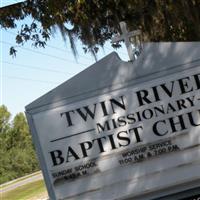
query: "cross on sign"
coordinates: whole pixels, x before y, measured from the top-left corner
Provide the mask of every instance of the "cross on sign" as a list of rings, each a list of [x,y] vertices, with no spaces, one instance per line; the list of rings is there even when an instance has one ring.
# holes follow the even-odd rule
[[[130,38],[134,36],[142,34],[141,33],[141,31],[139,30],[128,32],[126,25],[126,23],[124,22],[120,22],[120,26],[122,33],[122,35],[118,36],[116,36],[110,40],[112,41],[110,42],[114,43],[122,41],[126,42],[125,43],[125,45],[127,49],[130,60],[133,61],[134,59],[133,54],[133,50],[130,40]]]

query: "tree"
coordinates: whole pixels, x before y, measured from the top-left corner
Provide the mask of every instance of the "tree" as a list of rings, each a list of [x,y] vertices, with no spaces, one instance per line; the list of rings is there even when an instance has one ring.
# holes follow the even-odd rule
[[[110,39],[116,32],[120,31],[119,26],[119,21],[126,21],[128,25],[129,29],[141,29],[143,33],[143,41],[194,41],[200,39],[200,0],[194,0],[185,1],[179,0],[95,0],[61,0],[57,1],[53,0],[27,0],[27,1],[3,8],[0,11],[0,23],[2,28],[17,28],[17,21],[22,21],[26,16],[31,16],[33,21],[29,24],[23,24],[19,32],[16,37],[16,42],[18,45],[22,45],[28,41],[32,41],[33,45],[37,47],[45,47],[47,42],[55,31],[58,28],[62,34],[64,40],[69,39],[75,57],[77,53],[75,43],[74,44],[75,39],[80,39],[82,42],[84,50],[92,52],[94,54],[97,52],[99,47],[103,47],[106,41]],[[10,54],[14,55],[16,51],[15,47],[10,47]]]
[[[9,111],[8,111],[6,106],[2,105],[1,107],[0,105],[0,134],[4,134],[8,132],[9,128],[9,122],[11,115]]]
[[[18,113],[14,118],[12,122],[9,122],[10,116],[9,112],[5,106],[0,106],[0,124],[1,128],[0,141],[1,146],[0,151],[0,175],[1,179],[0,180],[0,184],[2,183],[19,177],[37,171],[39,168],[38,162],[36,157],[28,127],[26,119],[23,113]]]
[[[31,137],[29,131],[28,125],[25,117],[23,113],[18,113],[14,118],[13,122],[12,133],[13,145],[16,146],[21,147],[19,148],[24,149],[25,147],[30,145]]]

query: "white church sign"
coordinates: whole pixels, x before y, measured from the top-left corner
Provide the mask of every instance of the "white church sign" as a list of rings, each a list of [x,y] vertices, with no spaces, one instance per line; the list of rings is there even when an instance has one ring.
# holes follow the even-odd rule
[[[178,192],[184,183],[189,187],[191,182],[196,188],[200,179],[200,62],[200,43],[151,43],[144,46],[143,52],[136,62],[130,63],[121,61],[115,53],[113,53],[37,100],[26,107],[27,116],[49,194],[51,199],[123,199],[135,197],[145,199],[145,195],[152,197],[159,197],[166,193],[167,188],[173,187]]]

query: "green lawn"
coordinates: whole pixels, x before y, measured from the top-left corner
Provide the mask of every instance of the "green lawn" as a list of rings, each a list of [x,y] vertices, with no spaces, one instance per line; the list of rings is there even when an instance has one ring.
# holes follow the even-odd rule
[[[23,176],[25,177],[18,178],[14,180],[7,183],[5,183],[1,184],[1,189],[2,189],[8,186],[21,181],[34,176],[41,173],[41,171],[38,171],[34,173],[29,175]]]
[[[43,180],[38,180],[40,181],[33,182],[19,187],[14,190],[7,192],[3,193],[1,199],[2,200],[26,200],[31,199],[40,194],[44,193],[46,190],[45,185]]]

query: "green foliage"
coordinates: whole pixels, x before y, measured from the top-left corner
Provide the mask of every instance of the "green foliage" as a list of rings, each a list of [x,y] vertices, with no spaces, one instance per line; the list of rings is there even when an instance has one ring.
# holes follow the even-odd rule
[[[0,106],[0,134],[3,133],[7,132],[9,128],[9,122],[11,115],[8,111],[6,107],[7,106],[2,105],[4,106]]]
[[[38,163],[32,143],[31,138],[26,120],[26,119],[23,113],[20,113],[16,115],[11,123],[9,124],[10,114],[5,106],[0,106],[0,120],[1,124],[0,141],[1,146],[0,151],[0,175],[1,179],[0,180],[0,184],[8,181],[25,175],[37,171],[39,168]]]
[[[44,47],[56,29],[59,29],[65,41],[68,37],[74,55],[76,55],[76,50],[75,39],[81,39],[85,52],[91,51],[94,55],[100,46],[101,48],[116,32],[120,31],[119,26],[119,21],[124,21],[127,23],[130,30],[135,29],[141,29],[143,33],[143,37],[145,41],[195,41],[200,40],[200,0],[194,0],[185,1],[179,0],[97,0],[61,0],[57,1],[53,0],[27,0],[27,1],[3,8],[0,9],[0,25],[4,28],[16,28],[18,24],[17,21],[22,21],[25,17],[30,16],[33,20],[28,24],[24,24],[20,27],[17,28],[21,29],[16,37],[16,42],[18,45],[22,45],[28,41],[32,41],[34,47]],[[16,55],[15,47],[11,47],[10,54]]]
[[[19,200],[36,199],[37,196],[40,196],[40,194],[45,194],[46,189],[45,188],[44,182],[45,181],[41,180],[39,181],[38,181],[21,186],[15,189],[8,192],[3,193],[1,197],[2,197],[2,200],[14,200],[12,199]],[[39,197],[38,199],[40,199]]]

